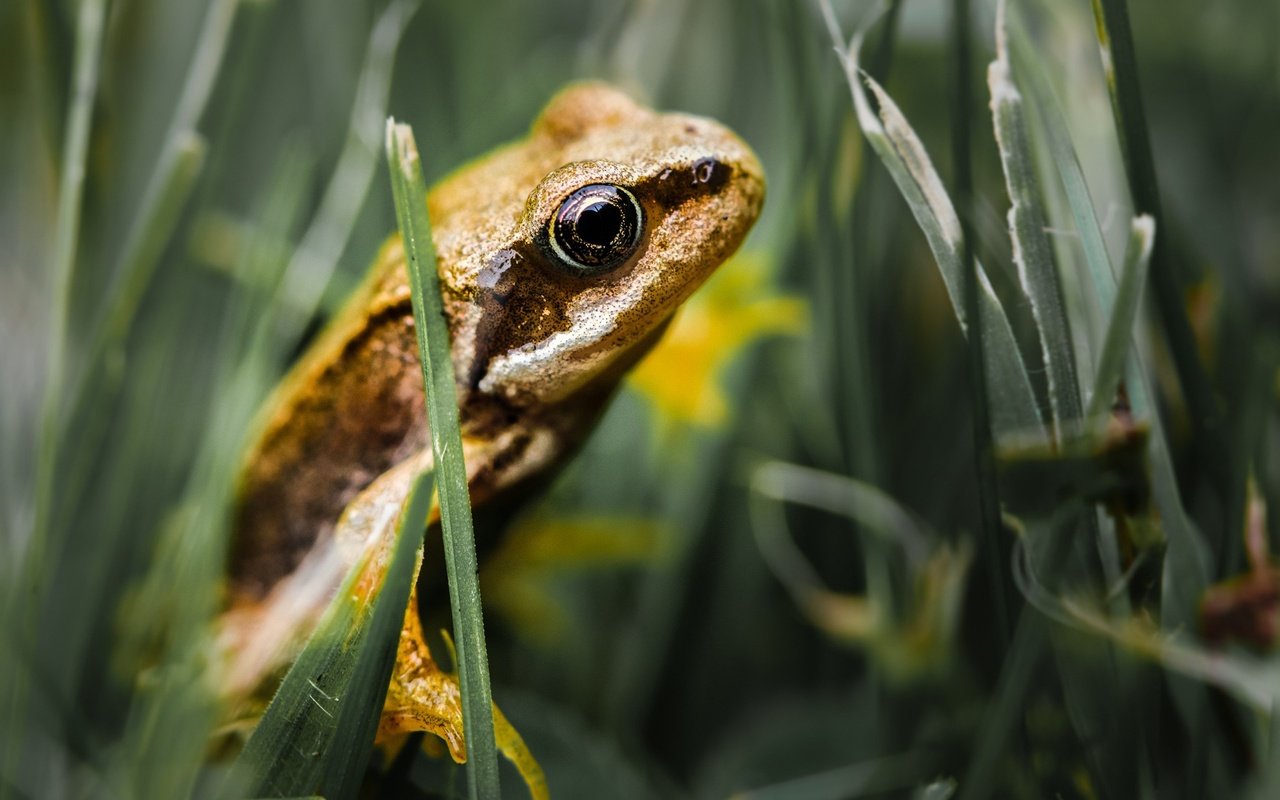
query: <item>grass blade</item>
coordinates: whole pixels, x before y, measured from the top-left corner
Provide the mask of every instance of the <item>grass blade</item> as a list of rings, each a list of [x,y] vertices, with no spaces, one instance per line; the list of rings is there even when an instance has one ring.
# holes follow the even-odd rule
[[[105,12],[105,0],[85,0],[80,5],[76,33],[74,79],[62,160],[51,273],[52,295],[48,348],[35,488],[35,519],[29,544],[27,576],[38,587],[43,576],[44,558],[53,530],[50,520],[61,435],[64,373],[66,368],[67,331],[72,277],[79,243],[80,221],[93,107],[98,85]]]
[[[1013,81],[1005,20],[1007,4],[1002,0],[999,6],[996,28],[997,58],[989,65],[988,78],[996,139],[1011,205],[1008,217],[1018,275],[1036,320],[1048,378],[1055,437],[1060,441],[1064,434],[1063,426],[1080,418],[1082,409],[1071,334],[1062,291],[1049,244],[1021,96]]]
[[[286,677],[236,763],[251,776],[250,796],[296,796],[310,793],[332,798],[355,798],[368,760],[394,663],[400,630],[419,560],[421,533],[426,526],[434,482],[432,473],[426,471],[417,478],[391,542],[374,540],[354,567]],[[374,600],[370,602],[364,593],[369,571],[377,568],[383,548],[394,550]]]
[[[1177,628],[1193,621],[1200,591],[1206,586],[1213,568],[1202,536],[1186,513],[1179,490],[1175,472],[1159,413],[1155,405],[1141,351],[1133,347],[1125,368],[1125,385],[1134,415],[1149,422],[1152,429],[1148,458],[1152,466],[1151,486],[1168,544],[1165,560],[1165,578],[1162,584],[1162,619],[1167,628]],[[1061,176],[1082,243],[1094,291],[1107,315],[1111,316],[1117,292],[1115,272],[1108,255],[1078,159],[1067,133],[1069,129],[1042,70],[1032,68],[1038,63],[1029,44],[1020,43],[1020,31],[1015,27],[1011,32],[1011,40],[1020,75],[1028,80],[1029,90],[1042,116],[1043,128],[1056,166]]]
[[[215,0],[210,5],[203,22],[199,41],[188,69],[161,154],[148,181],[141,205],[130,228],[120,262],[115,270],[104,317],[92,341],[99,342],[99,353],[119,345],[127,334],[143,295],[152,278],[164,245],[174,231],[184,204],[201,169],[205,147],[197,127],[217,80],[238,6],[238,0]],[[73,397],[87,390],[86,381],[81,380]]]
[[[1088,415],[1091,419],[1105,414],[1113,400],[1120,383],[1126,357],[1129,351],[1155,236],[1154,221],[1150,216],[1144,215],[1132,220],[1130,236],[1120,277],[1120,282],[1107,328],[1096,374],[1093,392],[1089,402]]]
[[[1096,28],[1130,191],[1136,212],[1150,214],[1162,234],[1154,247],[1151,272],[1153,294],[1183,392],[1190,408],[1189,420],[1195,431],[1197,446],[1203,455],[1200,468],[1216,483],[1224,499],[1230,496],[1228,489],[1230,464],[1225,445],[1225,421],[1200,357],[1184,304],[1184,284],[1169,244],[1168,228],[1163,221],[1154,159],[1141,94],[1136,57],[1126,0],[1092,0]]]
[[[997,627],[1002,645],[1007,646],[1012,636],[1012,585],[1005,567],[1007,537],[1000,515],[999,489],[996,474],[993,434],[987,386],[988,367],[981,343],[976,337],[966,337],[966,351],[971,377],[975,471],[978,487],[978,504],[982,528],[981,545],[987,564],[988,573],[997,585],[993,593]],[[952,156],[955,167],[954,192],[958,209],[962,236],[959,255],[964,272],[963,303],[966,318],[974,320],[979,331],[983,328],[977,260],[969,245],[972,240],[969,220],[974,220],[971,132],[972,10],[970,0],[952,0]]]
[[[393,0],[378,18],[371,33],[352,108],[345,142],[316,214],[287,267],[282,280],[285,307],[280,327],[285,340],[295,341],[320,303],[346,246],[373,179],[379,156],[377,142],[380,124],[385,117],[395,58],[405,30],[420,6],[422,0]]]
[[[497,798],[500,791],[491,696],[468,483],[463,454],[449,336],[443,310],[418,149],[410,127],[387,119],[386,146],[398,222],[408,263],[419,353],[423,368],[436,470],[439,477],[442,528],[462,696],[469,790],[471,798]]]
[[[51,267],[51,304],[45,365],[44,387],[39,415],[34,491],[34,517],[20,575],[10,587],[3,587],[4,612],[11,608],[17,613],[12,621],[13,635],[34,640],[33,623],[49,576],[49,554],[57,551],[62,536],[51,521],[62,436],[71,283],[79,247],[83,191],[94,101],[97,93],[105,25],[105,0],[84,0],[79,5],[75,39],[73,81],[63,147]],[[14,670],[12,678],[0,683],[5,743],[0,754],[0,775],[13,775],[26,747],[26,720],[29,712],[29,687],[21,670]],[[0,799],[10,796],[9,780],[0,781]],[[7,612],[0,621],[7,630],[11,626]],[[11,678],[0,670],[0,679]],[[30,602],[25,614],[19,611]]]

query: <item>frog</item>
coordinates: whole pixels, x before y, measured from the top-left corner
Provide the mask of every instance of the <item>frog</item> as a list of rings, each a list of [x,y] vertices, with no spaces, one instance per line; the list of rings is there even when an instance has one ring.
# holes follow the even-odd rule
[[[500,506],[553,474],[582,444],[630,369],[653,347],[682,303],[739,248],[761,212],[765,193],[763,170],[751,148],[724,125],[705,117],[652,110],[610,84],[591,82],[570,85],[550,99],[526,136],[458,168],[430,189],[427,200],[454,371],[469,491],[474,507]],[[227,572],[227,599],[220,636],[233,656],[228,683],[244,694],[261,685],[287,655],[245,655],[306,634],[362,544],[386,535],[419,475],[433,459],[404,250],[398,234],[384,243],[362,284],[263,405],[241,472]],[[461,738],[438,723],[440,703],[456,702],[456,685],[431,668],[415,597],[408,606],[378,738],[424,729],[445,737],[456,760],[463,760]]]

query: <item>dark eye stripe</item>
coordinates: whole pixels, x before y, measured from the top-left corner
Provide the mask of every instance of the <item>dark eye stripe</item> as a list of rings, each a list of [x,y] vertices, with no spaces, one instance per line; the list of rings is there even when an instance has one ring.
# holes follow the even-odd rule
[[[612,184],[590,184],[574,191],[560,206],[548,225],[548,240],[555,257],[573,270],[584,273],[597,273],[611,269],[623,263],[636,250],[644,222],[644,211],[634,195],[628,189]]]

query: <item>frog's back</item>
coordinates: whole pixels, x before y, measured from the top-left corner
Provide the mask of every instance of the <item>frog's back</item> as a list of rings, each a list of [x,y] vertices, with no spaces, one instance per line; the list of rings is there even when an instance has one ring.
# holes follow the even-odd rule
[[[293,572],[318,540],[329,537],[343,508],[379,475],[424,447],[428,439],[421,369],[416,347],[411,304],[396,275],[404,272],[403,253],[398,237],[392,237],[381,249],[367,282],[311,348],[265,406],[260,436],[244,462],[230,568],[233,595],[240,600],[260,600],[281,578]]]

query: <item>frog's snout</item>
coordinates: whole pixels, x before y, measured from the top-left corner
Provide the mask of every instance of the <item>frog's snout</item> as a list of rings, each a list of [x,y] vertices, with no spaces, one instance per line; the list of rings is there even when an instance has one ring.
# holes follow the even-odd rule
[[[763,206],[766,190],[766,184],[763,167],[753,151],[743,144],[743,156],[738,165],[738,179],[742,185],[742,191],[750,211],[750,221],[753,225]]]
[[[725,129],[723,133],[723,143],[715,157],[701,160],[695,164],[695,171],[723,193],[730,194],[728,202],[744,219],[745,225],[744,234],[754,223],[762,209],[766,191],[766,184],[763,166],[752,149],[734,134]]]

